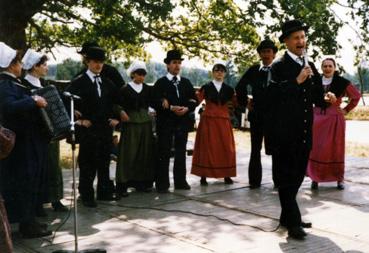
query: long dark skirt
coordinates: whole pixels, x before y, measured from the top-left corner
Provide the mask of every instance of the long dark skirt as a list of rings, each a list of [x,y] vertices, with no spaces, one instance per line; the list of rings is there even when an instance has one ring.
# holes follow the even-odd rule
[[[60,159],[59,160],[60,152],[59,141],[55,141],[55,142],[50,143],[48,149],[48,201],[46,202],[55,202],[61,200],[63,197],[63,183],[62,170],[59,163]]]
[[[124,183],[128,186],[136,187],[141,182],[149,185],[152,184],[154,178],[153,161],[153,145],[152,122],[146,122],[144,123],[129,123],[125,124],[122,130],[119,146],[120,147],[116,173],[116,181],[119,183]]]

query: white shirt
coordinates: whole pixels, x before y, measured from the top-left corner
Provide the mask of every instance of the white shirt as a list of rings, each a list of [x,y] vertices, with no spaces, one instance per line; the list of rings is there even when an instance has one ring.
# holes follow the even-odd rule
[[[40,79],[30,74],[28,74],[23,78],[32,84],[33,86],[41,88],[42,87],[41,84]]]
[[[134,83],[133,81],[131,82],[130,82],[127,84],[135,90],[135,92],[139,93],[141,92],[143,88],[143,84],[141,82],[140,84]]]
[[[331,84],[333,79],[333,77],[327,78],[324,76],[322,78],[322,84],[326,86]]]
[[[262,61],[260,64],[259,71],[263,69],[264,68],[271,68],[272,64],[272,63],[268,65],[263,65]]]
[[[173,78],[175,76],[170,73],[166,73],[168,74],[166,76],[169,81],[171,81]],[[180,75],[176,75],[178,81],[178,83],[181,79]]]
[[[297,55],[288,50],[287,51],[288,55],[296,62],[302,66],[304,64],[303,60],[301,62],[301,57],[303,58],[303,56],[297,56]]]
[[[97,83],[97,89],[99,97],[101,97],[101,86],[100,86],[102,82],[100,75],[101,74],[96,74],[92,72],[92,71],[88,69],[86,72],[86,73],[91,80],[93,84],[94,82],[95,84],[95,78]],[[95,76],[99,76],[96,78],[95,77]]]
[[[213,81],[212,79],[212,82],[217,90],[219,92],[222,86],[222,83],[224,82],[218,81],[214,79]]]

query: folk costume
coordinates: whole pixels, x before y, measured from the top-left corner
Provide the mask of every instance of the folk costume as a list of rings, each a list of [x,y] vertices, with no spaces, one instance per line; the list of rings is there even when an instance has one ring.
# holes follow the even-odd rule
[[[323,90],[318,80],[319,75],[313,63],[308,62],[314,73],[313,77],[307,78],[303,83],[298,84],[296,79],[303,68],[305,63],[300,57],[287,50],[283,56],[272,64],[272,80],[267,89],[267,119],[268,121],[266,130],[271,142],[270,145],[273,158],[275,172],[273,176],[274,184],[278,189],[281,207],[280,223],[288,228],[289,235],[298,239],[302,239],[306,234],[302,228],[301,214],[296,200],[296,196],[305,176],[308,159],[312,143],[313,104],[324,106]],[[285,22],[282,26],[282,34],[279,41],[283,42],[286,37],[295,32],[300,31],[307,31],[308,27],[303,25],[300,21],[295,20]]]
[[[201,101],[205,99],[206,103],[204,111],[202,112],[198,128],[196,134],[192,164],[192,168],[191,173],[200,177],[223,178],[236,177],[236,160],[235,143],[233,133],[233,128],[230,119],[229,111],[227,103],[232,101],[234,94],[234,89],[224,83],[213,80],[213,81],[201,87],[198,96],[198,100]]]
[[[269,154],[268,140],[265,135],[265,109],[266,89],[271,79],[271,65],[265,67],[262,63],[251,66],[241,78],[236,87],[236,92],[239,105],[246,107],[248,103],[252,103],[252,110],[249,110],[247,118],[250,122],[251,148],[251,153],[249,163],[248,172],[250,188],[257,188],[261,186],[262,176],[261,151],[263,139],[264,139],[264,145],[266,154]],[[261,50],[271,48],[275,54],[278,50],[273,41],[266,39],[261,42],[257,49],[259,55]],[[251,90],[252,100],[248,100],[248,90]]]
[[[37,215],[45,216],[45,213],[42,207],[42,204],[51,202],[55,210],[65,211],[68,209],[62,205],[60,201],[63,197],[63,182],[62,171],[59,165],[59,141],[54,141],[46,143],[48,152],[47,153],[47,163],[45,166],[45,173],[43,181],[42,203],[41,202],[38,210],[39,214]],[[36,52],[32,49],[28,49],[22,60],[23,64],[23,69],[29,71],[37,64],[39,63],[43,56],[41,53]],[[39,89],[43,87],[47,86],[47,81],[41,78],[38,78],[29,73],[27,73],[23,79],[22,83],[31,90]],[[46,132],[46,129],[41,125],[40,127]]]
[[[23,237],[30,238],[45,236],[52,234],[38,223],[35,218],[37,205],[40,201],[40,192],[42,188],[42,183],[47,156],[47,138],[40,127],[39,114],[39,109],[35,100],[30,96],[30,92],[28,88],[20,83],[20,80],[13,74],[9,72],[2,72],[0,75],[0,113],[4,127],[6,127],[16,133],[16,140],[14,148],[8,157],[1,161],[1,182],[2,192],[10,223],[19,222],[19,230]],[[16,51],[8,47],[4,49],[5,44],[1,44],[0,47],[1,62],[0,67],[7,69],[16,55]]]
[[[307,170],[307,175],[315,182],[332,182],[330,181],[342,182],[344,179],[345,142],[345,119],[343,114],[340,109],[340,106],[344,97],[349,97],[349,102],[343,109],[348,112],[355,108],[359,101],[360,97],[360,93],[359,92],[350,81],[336,74],[332,78],[328,79],[322,77],[323,86],[326,92],[332,92],[336,95],[337,99],[336,103],[331,105],[326,108],[314,107],[313,140],[313,144],[309,159]]]
[[[159,157],[158,166],[156,174],[156,189],[160,192],[167,192],[170,185],[169,178],[169,162],[172,145],[174,139],[174,144],[175,154],[173,171],[174,177],[174,185],[176,189],[191,189],[186,180],[186,147],[189,130],[193,122],[189,116],[190,112],[194,111],[197,105],[196,95],[193,86],[189,80],[179,75],[174,76],[170,73],[158,79],[154,85],[152,106],[157,112],[156,128],[158,137],[158,147]],[[171,106],[183,106],[189,109],[187,113],[181,116],[177,116],[172,110],[163,108],[162,103],[165,98]],[[183,60],[179,51],[175,50],[169,50],[164,62],[168,64],[173,60]]]
[[[133,187],[140,191],[149,191],[152,187],[154,179],[153,154],[153,144],[152,119],[149,113],[149,105],[153,88],[144,83],[137,84],[131,81],[121,89],[121,101],[120,105],[129,117],[129,121],[122,123],[121,136],[119,144],[119,151],[116,174],[117,189],[120,183],[125,185],[122,187]],[[142,70],[146,71],[145,63],[136,60],[127,71],[129,76],[137,70]]]
[[[115,85],[109,80],[88,70],[73,80],[67,91],[82,98],[75,101],[75,109],[82,113],[80,120],[88,120],[93,124],[89,127],[81,126],[80,125],[77,138],[80,144],[79,149],[78,162],[80,170],[79,183],[79,190],[84,206],[96,207],[93,184],[96,174],[98,179],[97,188],[97,200],[113,200],[114,185],[109,176],[110,155],[112,140],[113,129],[109,124],[109,119],[118,118],[114,107],[119,101],[119,91]],[[87,49],[87,56],[91,59],[95,59],[101,61],[105,61],[105,51],[100,48],[95,47]]]

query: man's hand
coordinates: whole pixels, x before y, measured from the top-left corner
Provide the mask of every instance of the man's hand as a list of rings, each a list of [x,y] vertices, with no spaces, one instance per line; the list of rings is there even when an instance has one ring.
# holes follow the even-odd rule
[[[189,109],[187,108],[189,107],[180,107],[173,112],[178,116],[182,116],[187,113]]]
[[[129,116],[128,115],[125,111],[122,110],[120,114],[120,117],[121,121],[126,122],[130,120]]]
[[[309,76],[313,75],[313,72],[310,66],[305,66],[301,71],[299,75],[297,76],[296,80],[298,84],[300,84],[304,82]]]
[[[162,103],[162,107],[165,109],[169,109],[170,106],[168,100],[167,99],[163,99]]]
[[[113,128],[115,128],[119,123],[119,121],[115,119],[109,119],[108,122],[109,120],[109,125]]]
[[[249,98],[247,105],[248,112],[249,111],[253,111],[253,105],[254,107],[253,99],[251,98]]]
[[[81,118],[82,114],[80,111],[76,110],[75,109],[74,114],[75,118],[77,119]]]
[[[36,95],[32,96],[32,97],[36,103],[36,106],[40,108],[45,108],[47,106],[47,102],[43,97]]]
[[[75,122],[76,124],[81,126],[84,127],[89,128],[92,124],[90,120],[82,119],[80,119]]]

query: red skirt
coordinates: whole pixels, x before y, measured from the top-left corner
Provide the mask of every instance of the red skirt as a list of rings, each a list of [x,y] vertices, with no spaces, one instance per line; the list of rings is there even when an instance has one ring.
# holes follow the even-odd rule
[[[322,113],[319,107],[314,108],[313,139],[313,144],[307,168],[307,174],[314,182],[323,182],[342,181],[344,177],[345,141],[345,120],[343,115],[336,106],[332,105],[325,110],[327,111]]]
[[[236,177],[236,160],[235,143],[233,133],[233,129],[229,118],[227,105],[224,106],[208,103],[204,111],[201,116],[200,122],[197,130],[194,149],[191,173],[198,176],[205,177],[219,178],[230,177]]]

